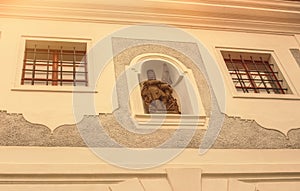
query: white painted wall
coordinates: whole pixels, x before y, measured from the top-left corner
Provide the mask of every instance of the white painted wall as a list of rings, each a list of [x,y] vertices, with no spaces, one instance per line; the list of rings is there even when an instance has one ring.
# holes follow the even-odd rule
[[[264,127],[277,129],[285,133],[290,129],[295,128],[299,128],[300,120],[299,116],[300,112],[300,100],[299,102],[300,82],[299,67],[289,52],[289,48],[299,48],[299,36],[293,36],[265,34],[260,34],[236,32],[228,32],[204,30],[188,30],[184,30],[197,38],[200,42],[204,44],[217,63],[223,76],[226,92],[226,114],[232,116],[239,116],[243,118],[255,120]],[[1,87],[0,102],[1,109],[13,113],[23,113],[26,119],[31,122],[44,124],[53,129],[60,125],[74,123],[73,114],[72,92],[56,92],[20,91],[19,80],[20,71],[23,53],[22,40],[24,36],[37,37],[54,37],[59,38],[89,40],[91,47],[109,34],[119,29],[124,26],[110,24],[88,23],[32,20],[26,19],[12,19],[0,18],[0,28],[1,36],[0,40],[1,64],[1,68],[0,83]],[[227,73],[225,65],[221,57],[218,49],[219,47],[226,48],[235,48],[264,51],[271,51],[275,54],[283,73],[293,92],[293,95],[253,95],[255,99],[245,94],[240,94],[236,98],[236,92]],[[114,68],[112,63],[106,66],[105,71],[99,79],[97,86],[96,93],[85,93],[88,95],[95,95],[95,103],[98,113],[110,113],[112,110],[112,91],[114,84]],[[94,56],[89,64],[97,67],[97,61]],[[91,76],[93,71],[89,71]]]
[[[254,119],[261,125],[264,127],[277,129],[284,133],[293,128],[299,128],[300,121],[299,117],[300,109],[300,101],[299,97],[300,87],[300,82],[299,67],[290,53],[288,48],[300,48],[294,36],[263,34],[214,31],[210,31],[188,30],[188,31],[202,42],[203,42],[209,51],[214,57],[222,73],[226,90],[226,114],[232,116],[239,116],[246,119]],[[273,52],[279,62],[278,64],[294,94],[292,95],[277,95],[255,94],[250,95],[241,93],[237,94],[226,69],[226,65],[222,59],[218,48],[235,48],[253,51],[266,51]]]
[[[111,32],[117,30],[121,26],[113,25],[104,25],[84,23],[69,22],[41,21],[22,19],[6,19],[0,18],[1,41],[0,45],[1,57],[1,67],[2,65],[0,80],[1,93],[0,96],[0,104],[1,110],[6,110],[11,113],[22,113],[27,120],[33,123],[39,123],[44,124],[53,129],[61,125],[74,123],[73,115],[72,90],[62,87],[61,90],[68,90],[69,92],[64,92],[56,91],[52,92],[32,91],[23,91],[19,89],[39,89],[35,87],[30,87],[24,88],[20,87],[19,76],[21,73],[23,54],[22,40],[24,36],[37,37],[49,37],[71,39],[85,39],[90,40],[91,46]],[[101,81],[105,81],[105,87],[100,87],[99,93],[100,97],[96,98],[101,100],[100,105],[101,103],[104,109],[98,112],[107,112],[111,111],[111,107],[110,102],[106,101],[108,96],[107,89],[112,87],[114,78],[112,68],[108,67],[108,72]],[[50,90],[56,90],[61,88],[52,89],[54,87],[49,87]],[[92,76],[93,71],[89,71]]]
[[[300,150],[211,150],[201,157],[196,149],[187,149],[172,161],[157,168],[140,171],[133,171],[112,166],[94,155],[88,148],[60,148],[0,147],[0,175],[0,190],[103,190],[108,190],[102,186],[109,181],[123,181],[140,174],[148,177],[147,181],[152,182],[154,176],[166,176],[165,168],[202,168],[202,191],[219,190],[234,190],[238,188],[257,188],[262,191],[293,190],[299,190],[299,175],[300,169],[299,162]],[[182,29],[193,35],[203,43],[209,51],[218,65],[225,83],[226,97],[226,114],[245,118],[254,119],[264,127],[277,129],[286,133],[289,129],[299,127],[300,101],[299,102],[300,84],[299,68],[289,52],[288,48],[300,48],[300,34],[293,36],[281,31],[277,27],[268,26],[261,28],[261,24],[251,21],[252,33],[242,32],[215,31],[211,30],[187,29]],[[22,36],[85,39],[91,40],[91,46],[111,33],[126,25],[106,24],[98,22],[77,22],[84,17],[73,18],[72,22],[49,20],[33,20],[21,15],[29,15],[34,16],[39,10],[35,7],[31,9],[25,1],[15,1],[16,6],[12,7],[1,6],[1,13],[7,13],[6,17],[0,18],[0,88],[0,110],[6,110],[11,113],[22,113],[29,122],[45,124],[52,130],[63,124],[74,123],[72,97],[72,92],[60,92],[20,91],[17,80],[22,58]],[[274,51],[280,66],[294,92],[293,96],[278,97],[255,95],[255,99],[248,96],[242,95],[236,96],[230,80],[227,75],[225,66],[216,47],[235,48]],[[97,85],[96,93],[85,93],[86,96],[95,95],[95,104],[98,112],[105,113],[112,113],[112,91],[114,84],[114,67],[112,63],[107,65]],[[203,26],[202,20],[210,29],[214,28],[212,22],[228,24],[220,19],[205,20],[201,19],[194,26]],[[243,11],[247,8],[247,16],[252,15],[256,1],[247,1],[251,5],[241,7]],[[19,10],[18,19],[12,19],[6,18],[14,9]],[[246,29],[250,24],[243,21],[237,23],[232,19],[236,29],[241,25]],[[266,29],[277,32],[274,34],[263,34],[253,33],[256,30],[262,31]],[[222,6],[216,5],[212,6],[208,4],[212,13],[216,12],[216,7],[222,10]],[[74,14],[69,10],[60,11],[60,16]],[[273,6],[286,3],[273,0],[269,6]],[[68,6],[69,1],[49,1]],[[51,7],[47,9],[47,14],[51,11],[54,18],[56,13]],[[84,3],[80,15],[90,5]],[[289,12],[297,12],[299,5]],[[262,15],[265,11],[258,8],[257,11]],[[97,61],[91,58],[92,62],[97,68]],[[297,26],[292,25],[290,31],[296,30]],[[107,179],[113,174],[118,174],[113,179]],[[23,2],[24,9],[19,7],[19,2]],[[188,8],[194,7],[202,11],[192,3]],[[35,176],[42,172],[45,177]],[[285,19],[277,15],[276,20]],[[2,175],[7,174],[13,175],[8,178]],[[40,1],[34,1],[36,5],[40,5]],[[91,178],[90,174],[101,178]],[[178,16],[172,21],[177,23]],[[284,22],[277,26],[286,26]],[[244,180],[252,181],[251,185]],[[99,180],[99,184],[91,183]],[[177,6],[181,8],[180,4],[173,3]],[[295,13],[295,23],[298,14]],[[23,181],[28,184],[18,184]],[[154,186],[155,189],[163,183]],[[27,10],[36,10],[33,13]],[[92,20],[99,15],[95,14]],[[125,19],[119,18],[124,23]],[[269,16],[273,13],[269,10]],[[179,22],[184,23],[185,19]],[[167,184],[165,179],[163,184]]]

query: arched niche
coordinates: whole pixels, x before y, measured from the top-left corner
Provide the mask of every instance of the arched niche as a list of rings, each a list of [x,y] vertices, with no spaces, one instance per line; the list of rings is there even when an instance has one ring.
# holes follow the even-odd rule
[[[189,97],[186,79],[182,70],[181,72],[179,69],[169,62],[161,59],[150,59],[152,60],[147,60],[141,63],[139,75],[139,82],[143,88],[143,83],[144,83],[148,81],[154,76],[156,80],[169,85],[173,91],[172,90],[172,95],[176,100],[176,104],[178,105],[180,113],[176,113],[179,114],[193,114],[193,109],[192,104],[190,99],[180,99],[180,94],[182,98],[183,97]],[[150,113],[146,111],[144,112],[146,113]],[[145,106],[144,105],[144,109],[145,111]],[[148,75],[150,74],[151,76]]]
[[[162,54],[149,53],[140,55],[134,58],[129,65],[126,66],[126,71],[127,83],[130,94],[130,107],[133,117],[137,120],[140,127],[145,128],[152,128],[157,125],[161,125],[161,118],[164,118],[163,126],[173,127],[179,124],[189,126],[195,125],[204,127],[206,117],[197,86],[192,71],[184,66],[184,64],[180,62],[175,58]],[[163,113],[157,112],[147,112],[141,93],[143,88],[143,83],[149,80],[149,78],[153,78],[153,74],[156,80],[169,85],[173,89],[172,95],[176,100],[179,107],[180,113],[167,112]]]

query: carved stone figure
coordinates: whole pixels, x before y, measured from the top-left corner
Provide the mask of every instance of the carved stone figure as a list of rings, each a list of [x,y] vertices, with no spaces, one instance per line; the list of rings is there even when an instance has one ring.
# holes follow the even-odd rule
[[[173,94],[173,89],[170,85],[166,83],[152,78],[149,79],[149,74],[148,76],[148,80],[144,82],[143,81],[142,87],[141,94],[144,104],[145,111],[148,113],[163,113],[176,114],[180,114],[179,107],[177,103],[177,100],[173,97],[172,92]],[[156,74],[152,71],[153,73],[151,74]],[[147,73],[148,74],[149,70]]]

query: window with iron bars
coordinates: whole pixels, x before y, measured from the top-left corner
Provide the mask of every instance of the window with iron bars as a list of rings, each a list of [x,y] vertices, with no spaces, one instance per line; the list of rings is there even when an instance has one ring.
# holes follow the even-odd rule
[[[86,55],[87,43],[81,42],[50,41],[42,40],[26,40],[25,44],[25,48],[23,66],[22,72],[21,85],[31,85],[66,86],[88,86],[88,81],[87,60]]]
[[[238,92],[249,93],[256,93],[279,94],[290,94],[291,92],[287,84],[274,59],[270,53],[253,53],[243,52],[225,51],[221,51],[221,53],[225,62],[230,75],[235,87]]]

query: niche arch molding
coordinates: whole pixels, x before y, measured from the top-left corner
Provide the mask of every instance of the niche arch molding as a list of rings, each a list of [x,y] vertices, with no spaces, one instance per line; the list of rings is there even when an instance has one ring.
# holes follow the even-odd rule
[[[179,124],[182,128],[187,128],[196,126],[201,129],[206,129],[208,119],[205,112],[198,87],[192,70],[187,67],[179,60],[173,56],[167,54],[157,53],[150,52],[152,53],[143,53],[136,56],[131,60],[129,64],[125,65],[126,76],[127,80],[127,85],[130,96],[130,109],[133,117],[137,122],[139,128],[150,129],[162,128],[173,129],[178,128]],[[163,77],[163,71],[167,68],[171,80],[170,84],[174,91],[174,95],[178,102],[181,114],[150,114],[145,112],[143,102],[141,95],[141,88],[140,84],[147,80],[147,76],[146,73],[148,69],[154,70],[156,74],[156,79],[161,81]]]

